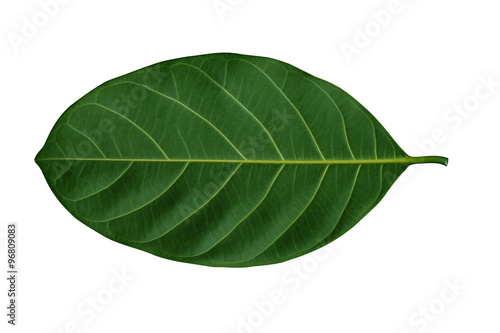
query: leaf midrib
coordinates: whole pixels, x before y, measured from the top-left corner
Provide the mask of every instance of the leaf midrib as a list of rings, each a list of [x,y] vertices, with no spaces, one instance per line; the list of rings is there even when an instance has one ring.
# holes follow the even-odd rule
[[[111,158],[46,158],[36,159],[36,161],[88,161],[123,162],[152,162],[175,163],[209,163],[262,164],[291,165],[349,165],[372,164],[409,164],[430,163],[447,164],[447,158],[436,156],[424,156],[422,157],[410,157],[390,159],[362,159],[330,160],[255,160],[215,159],[133,159],[121,158],[117,159]]]

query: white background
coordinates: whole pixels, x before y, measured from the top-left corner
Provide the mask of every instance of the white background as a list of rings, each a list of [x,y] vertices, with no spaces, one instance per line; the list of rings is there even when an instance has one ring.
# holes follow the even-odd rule
[[[287,1],[241,0],[219,0],[226,12],[217,12],[214,0],[170,1],[151,0],[135,1],[62,1],[45,23],[40,1],[3,1],[0,6],[1,36],[1,166],[1,268],[6,271],[5,235],[7,222],[18,222],[20,264],[18,326],[6,325],[6,283],[2,277],[0,295],[2,332],[307,332],[500,332],[499,213],[499,156],[500,56],[498,4],[490,0],[462,1],[401,0],[397,6],[386,0]],[[110,241],[75,220],[54,197],[33,160],[59,115],[73,102],[104,81],[162,60],[213,52],[232,52],[272,57],[287,62],[341,87],[367,107],[409,154],[440,154],[450,157],[450,166],[420,165],[411,167],[398,181],[383,200],[366,218],[339,240],[316,252],[282,264],[246,269],[211,268],[169,261]],[[40,27],[37,32],[23,36],[23,26],[35,20]],[[391,16],[377,23],[374,13],[391,9]],[[106,304],[93,311],[88,302],[95,297]],[[124,271],[130,279],[121,284],[113,276]],[[281,294],[278,304],[270,306],[271,294]],[[489,91],[481,79],[498,82]],[[465,105],[470,110],[459,114],[452,108]],[[357,52],[348,57],[342,50],[349,46]],[[359,31],[367,29],[370,35],[364,38]],[[25,38],[19,46],[11,40]],[[450,284],[459,284],[458,290],[449,289]]]

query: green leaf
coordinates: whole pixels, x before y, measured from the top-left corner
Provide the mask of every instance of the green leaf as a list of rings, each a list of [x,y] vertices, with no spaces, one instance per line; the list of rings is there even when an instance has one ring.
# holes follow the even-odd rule
[[[57,121],[44,146],[35,159],[55,195],[71,214],[86,225],[112,240],[173,260],[212,266],[249,266],[270,264],[288,260],[320,248],[348,231],[379,202],[394,182],[409,165],[417,163],[448,163],[444,157],[409,157],[366,109],[341,89],[285,63],[269,58],[224,53],[182,58],[156,64],[104,83],[73,104]]]

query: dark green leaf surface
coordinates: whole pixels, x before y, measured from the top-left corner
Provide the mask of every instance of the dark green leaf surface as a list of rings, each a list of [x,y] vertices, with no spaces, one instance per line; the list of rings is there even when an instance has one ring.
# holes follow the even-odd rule
[[[167,61],[147,67],[107,82],[87,94],[68,109],[58,120],[36,160],[53,192],[70,213],[86,225],[112,240],[173,260],[212,266],[250,266],[277,263],[308,253],[334,240],[350,229],[379,202],[393,183],[410,164],[435,162],[445,164],[447,159],[439,157],[408,157],[373,116],[360,104],[341,89],[285,63],[273,59],[233,54],[211,54]]]

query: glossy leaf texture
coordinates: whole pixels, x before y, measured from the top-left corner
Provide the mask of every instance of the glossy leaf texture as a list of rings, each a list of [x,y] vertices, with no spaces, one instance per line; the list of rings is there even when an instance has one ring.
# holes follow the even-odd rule
[[[283,62],[268,58],[235,54],[221,53],[182,58],[159,63],[106,82],[87,94],[66,110],[55,125],[36,160],[54,194],[72,215],[89,227],[112,240],[168,259],[204,265],[238,267],[271,264],[291,259],[315,250],[339,237],[351,228],[379,202],[394,182],[410,164],[436,162],[446,165],[447,159],[440,157],[409,157],[365,108],[340,88]]]

